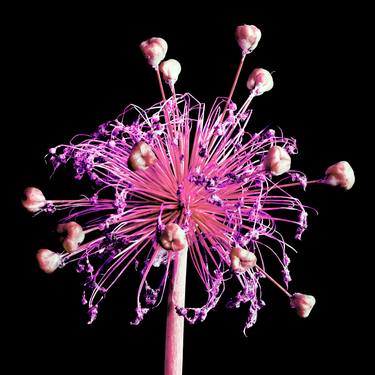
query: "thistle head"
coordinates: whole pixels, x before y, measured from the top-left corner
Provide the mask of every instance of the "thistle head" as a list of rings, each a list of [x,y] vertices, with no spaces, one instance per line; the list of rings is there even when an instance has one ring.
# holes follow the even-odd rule
[[[355,177],[354,172],[352,168],[348,162],[344,161],[341,161],[331,166],[326,170],[324,182],[332,186],[339,186],[347,190],[351,189],[353,186],[355,181]]]
[[[291,164],[291,158],[287,151],[283,148],[279,146],[272,146],[269,150],[265,159],[263,163],[265,168],[274,176],[278,176],[289,171]]]
[[[178,224],[172,223],[168,223],[162,231],[159,237],[159,241],[162,247],[166,250],[178,251],[182,250],[186,248],[188,244],[187,243],[186,235],[182,228]]]
[[[167,43],[163,38],[154,37],[144,41],[140,45],[140,49],[150,65],[155,69],[165,57],[167,52],[168,47]]]
[[[59,224],[57,227],[57,232],[63,235],[61,239],[62,239],[62,243],[65,250],[70,253],[77,251],[81,243],[84,241],[85,235],[82,228],[77,222],[71,221],[71,222]]]
[[[131,170],[135,171],[142,170],[146,170],[156,162],[156,157],[150,145],[145,142],[141,141],[135,145],[130,153],[128,163]]]
[[[37,252],[36,256],[39,266],[44,272],[50,274],[52,273],[60,266],[61,262],[61,255],[51,251],[47,249],[41,249]]]
[[[230,254],[231,266],[232,270],[237,273],[242,273],[246,271],[255,266],[257,259],[254,253],[253,253],[238,246],[234,246],[236,247],[232,247]]]
[[[269,91],[273,88],[274,82],[273,84],[273,79],[271,73],[264,69],[260,68],[255,68],[249,76],[247,83],[247,88],[258,97],[260,95],[267,91]]]
[[[170,60],[163,61],[160,65],[159,69],[163,76],[163,78],[166,82],[174,84],[178,79],[179,75],[181,71],[181,65],[177,60],[173,59],[168,59]]]
[[[38,189],[34,187],[29,187],[25,189],[24,194],[24,198],[22,201],[23,206],[30,212],[35,213],[42,209],[46,204],[47,202],[41,190]]]
[[[290,298],[290,303],[291,307],[296,309],[297,315],[303,318],[307,318],[309,315],[316,302],[316,299],[311,295],[307,295],[299,293],[294,293]]]
[[[245,53],[249,53],[253,51],[257,46],[261,37],[261,32],[256,26],[252,25],[245,25],[247,24],[236,27],[235,36],[238,44],[243,51]]]

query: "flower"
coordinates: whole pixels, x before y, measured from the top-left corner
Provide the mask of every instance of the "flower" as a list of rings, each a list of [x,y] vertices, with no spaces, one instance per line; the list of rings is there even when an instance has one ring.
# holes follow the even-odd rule
[[[92,196],[71,200],[46,200],[41,191],[35,188],[28,188],[24,205],[30,212],[67,212],[57,230],[64,235],[62,253],[56,253],[46,249],[40,250],[37,255],[40,267],[48,273],[75,261],[77,271],[85,276],[83,303],[88,305],[90,324],[96,319],[100,302],[128,268],[132,266],[141,273],[137,297],[136,316],[132,324],[139,324],[148,312],[160,304],[174,258],[186,252],[201,281],[203,290],[207,292],[207,302],[201,307],[175,306],[177,313],[191,323],[205,320],[209,311],[217,305],[223,293],[226,280],[237,279],[239,289],[226,305],[230,308],[237,308],[244,303],[249,306],[244,331],[256,322],[258,312],[265,304],[261,296],[261,279],[266,277],[286,294],[299,315],[306,318],[315,302],[312,296],[288,293],[290,254],[295,249],[285,241],[279,230],[279,223],[287,222],[296,226],[296,238],[300,239],[307,226],[307,208],[287,188],[315,183],[339,184],[348,189],[355,180],[345,161],[327,169],[326,179],[308,181],[303,173],[290,170],[291,156],[297,153],[296,140],[272,129],[266,129],[256,132],[248,128],[251,100],[273,88],[272,74],[263,69],[254,69],[246,84],[251,93],[241,106],[232,101],[232,95],[247,53],[255,48],[261,35],[257,27],[245,25],[237,28],[236,36],[243,53],[229,98],[217,98],[207,114],[205,105],[188,93],[176,94],[174,86],[180,71],[180,64],[174,60],[166,61],[157,69],[167,52],[167,44],[162,38],[152,38],[141,44],[141,49],[150,64],[156,71],[163,100],[146,109],[130,104],[114,120],[102,123],[94,133],[51,148],[48,157],[55,171],[61,165],[70,164],[76,172],[76,179],[88,178],[96,189]],[[278,259],[284,287],[265,271],[263,252],[268,252]],[[160,75],[160,70],[169,85],[172,95],[166,99]],[[150,275],[157,268],[161,281],[152,287]]]

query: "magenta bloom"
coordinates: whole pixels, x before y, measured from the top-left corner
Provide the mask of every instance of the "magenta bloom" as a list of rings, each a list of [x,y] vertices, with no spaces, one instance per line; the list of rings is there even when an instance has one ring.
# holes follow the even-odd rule
[[[226,102],[225,98],[218,98],[207,115],[204,105],[188,94],[174,96],[145,110],[130,104],[115,120],[102,124],[94,134],[76,136],[70,144],[58,146],[50,150],[48,157],[55,169],[64,164],[71,163],[79,180],[87,176],[97,188],[93,195],[75,200],[47,200],[42,210],[49,212],[67,210],[67,215],[62,221],[78,223],[84,230],[75,229],[81,237],[72,239],[78,248],[60,255],[60,268],[75,261],[77,271],[85,275],[83,303],[88,305],[91,324],[97,315],[99,303],[129,267],[136,267],[141,274],[134,324],[138,324],[147,312],[158,305],[163,296],[170,266],[176,252],[187,245],[189,257],[202,282],[202,290],[208,293],[206,304],[199,308],[176,307],[177,311],[191,323],[204,320],[211,309],[218,303],[227,280],[233,278],[238,280],[239,290],[227,304],[228,308],[237,308],[243,303],[248,305],[249,312],[245,330],[255,323],[258,311],[264,304],[261,295],[260,279],[265,275],[264,252],[272,253],[278,259],[282,276],[286,287],[291,279],[288,267],[290,261],[287,253],[294,249],[284,241],[278,230],[278,222],[289,222],[296,226],[296,237],[300,238],[306,226],[307,213],[300,201],[285,190],[293,181],[305,188],[306,178],[301,172],[289,170],[290,156],[297,153],[296,141],[270,129],[258,133],[247,131],[251,113],[248,108],[254,92],[238,110],[233,102],[229,104],[226,116],[222,119],[222,112]],[[251,267],[239,267],[241,273],[231,268],[231,251],[235,248],[237,254],[251,253]],[[159,283],[151,286],[148,277],[156,268],[163,269]],[[165,231],[172,223],[176,224],[171,233]],[[176,246],[167,246],[165,241],[172,241]]]

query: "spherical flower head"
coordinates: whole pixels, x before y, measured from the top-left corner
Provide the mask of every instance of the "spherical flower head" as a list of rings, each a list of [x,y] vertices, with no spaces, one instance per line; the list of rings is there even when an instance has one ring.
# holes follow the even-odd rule
[[[187,243],[186,234],[178,224],[172,223],[168,223],[162,231],[159,238],[159,241],[162,247],[166,250],[179,251],[184,249],[187,247]]]
[[[174,84],[178,79],[179,75],[181,71],[181,65],[177,60],[173,59],[168,59],[170,60],[163,61],[160,65],[160,72],[162,73],[163,77],[166,82]]]
[[[265,168],[273,174],[271,175],[278,176],[289,171],[291,166],[291,158],[287,151],[283,148],[279,146],[272,146],[268,152],[266,157],[263,162]]]
[[[129,156],[128,164],[131,170],[135,171],[142,170],[146,170],[156,162],[156,157],[150,145],[145,142],[141,141],[134,146]]]
[[[344,161],[341,161],[331,166],[326,170],[325,177],[325,183],[326,183],[332,186],[339,186],[347,190],[351,189],[355,182],[355,177],[354,172],[352,168],[348,162]]]
[[[261,32],[256,26],[252,25],[245,25],[247,24],[239,26],[236,28],[235,36],[238,43],[238,44],[243,51],[243,52],[248,53],[252,52],[257,46],[261,37]]]
[[[255,68],[249,76],[247,83],[247,88],[257,96],[261,95],[262,94],[267,91],[269,91],[273,88],[274,82],[273,84],[273,79],[271,73],[264,69],[260,68]]]
[[[148,62],[152,67],[156,68],[165,57],[167,52],[168,47],[167,43],[163,38],[154,37],[144,41],[140,44],[140,48],[143,54],[147,58]]]
[[[47,249],[40,249],[37,253],[36,257],[39,264],[39,266],[45,273],[50,274],[52,273],[60,266],[61,262],[61,256],[58,254]]]
[[[22,202],[23,206],[30,212],[35,213],[42,209],[46,204],[47,202],[41,190],[38,189],[34,187],[29,187],[25,189],[24,194],[25,197]]]
[[[316,302],[316,299],[311,295],[307,295],[299,293],[294,293],[290,299],[290,303],[291,307],[296,309],[297,315],[303,318],[307,318],[309,315]]]
[[[230,255],[231,265],[232,270],[237,273],[242,273],[246,271],[255,266],[257,259],[255,255],[251,252],[238,246],[236,246],[231,249]]]
[[[64,248],[66,252],[72,253],[78,250],[80,244],[84,241],[85,235],[81,226],[77,222],[72,221],[67,223],[59,224],[57,227],[57,232],[63,235],[62,239]]]

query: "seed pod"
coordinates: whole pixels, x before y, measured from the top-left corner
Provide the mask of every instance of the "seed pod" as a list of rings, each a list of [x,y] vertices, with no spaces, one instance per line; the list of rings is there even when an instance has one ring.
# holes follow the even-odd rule
[[[163,38],[154,37],[144,41],[140,44],[140,48],[143,54],[146,58],[148,62],[152,67],[156,68],[165,57],[167,52],[168,47],[167,43]]]
[[[273,174],[271,175],[278,176],[289,171],[291,164],[291,158],[287,151],[283,148],[279,146],[274,146],[270,148],[270,149],[263,163],[265,168]]]
[[[57,225],[57,232],[63,234],[62,239],[64,249],[68,252],[72,253],[78,250],[80,244],[84,241],[85,235],[81,226],[77,223],[72,221],[73,222],[64,223]]]
[[[61,262],[61,255],[58,254],[47,249],[40,249],[37,253],[36,257],[39,264],[39,267],[46,273],[50,274],[52,273],[60,266]]]
[[[310,313],[316,302],[316,299],[311,295],[307,295],[299,293],[294,293],[291,298],[290,300],[290,304],[292,308],[295,308],[297,313],[300,317],[304,318],[308,317]]]
[[[145,142],[141,141],[135,145],[133,149],[130,154],[128,162],[130,168],[134,171],[141,170],[145,170],[156,162],[156,157],[150,145]]]
[[[263,93],[272,89],[274,84],[273,79],[271,73],[264,69],[260,68],[255,68],[249,76],[247,83],[247,88],[257,96],[261,95]]]
[[[41,190],[38,189],[34,187],[29,187],[25,189],[24,193],[25,197],[22,201],[23,206],[30,212],[35,213],[42,209],[46,204],[47,202]]]
[[[178,251],[185,249],[187,247],[187,243],[186,234],[178,224],[168,223],[162,231],[159,238],[159,241],[161,245],[165,250]]]
[[[251,252],[238,246],[232,248],[230,253],[231,265],[232,270],[237,273],[242,273],[246,271],[255,266],[257,259],[255,255]]]
[[[339,186],[347,190],[351,189],[353,186],[355,181],[355,177],[354,172],[352,168],[349,163],[345,161],[341,161],[331,166],[326,170],[326,174],[324,182],[332,186]]]
[[[256,26],[252,25],[245,25],[247,24],[239,26],[236,28],[235,36],[238,44],[243,51],[247,53],[252,52],[257,46],[261,37],[261,32]]]

